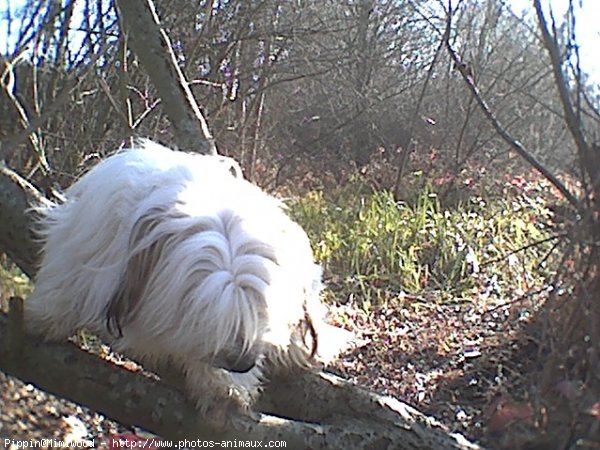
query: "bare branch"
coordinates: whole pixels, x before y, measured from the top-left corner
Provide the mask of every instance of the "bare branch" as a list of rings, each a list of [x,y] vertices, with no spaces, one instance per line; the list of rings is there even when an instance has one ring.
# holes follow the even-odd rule
[[[116,4],[126,29],[130,35],[129,40],[137,56],[148,73],[162,100],[164,107],[173,127],[176,140],[180,150],[195,151],[206,154],[217,154],[214,141],[207,124],[194,98],[183,73],[180,68],[168,37],[161,25],[157,13],[151,0],[117,0]]]
[[[487,119],[501,138],[524,159],[542,175],[556,187],[567,200],[578,212],[583,213],[583,207],[579,199],[547,168],[530,153],[519,140],[513,137],[499,121],[481,94],[469,70],[452,47],[449,37],[449,33],[452,17],[449,13],[447,16],[447,26],[444,38],[446,47],[450,56],[468,88]]]
[[[580,160],[584,169],[592,181],[592,185],[597,187],[600,167],[597,155],[593,152],[584,135],[581,125],[581,120],[577,115],[575,109],[572,104],[567,83],[562,68],[563,63],[561,58],[556,39],[556,35],[551,35],[539,0],[534,0],[534,5],[544,45],[548,51],[550,57],[556,85],[562,104],[567,126],[575,142]]]
[[[35,129],[31,127],[29,118],[25,109],[13,91],[13,86],[15,78],[14,69],[15,64],[19,61],[20,57],[16,57],[13,61],[4,60],[5,67],[0,78],[0,83],[12,105],[17,112],[20,122],[23,128],[28,131],[27,136],[40,164],[45,173],[49,172],[50,168],[46,159],[46,155],[43,146]]]

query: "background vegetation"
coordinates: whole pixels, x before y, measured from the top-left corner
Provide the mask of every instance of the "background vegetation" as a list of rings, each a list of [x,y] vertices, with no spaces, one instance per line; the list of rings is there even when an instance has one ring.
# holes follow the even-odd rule
[[[582,165],[581,144],[575,138],[535,16],[518,18],[501,0],[464,0],[450,10],[442,2],[393,0],[381,1],[182,0],[156,0],[156,7],[175,47],[180,64],[209,123],[220,152],[240,160],[247,178],[285,198],[291,214],[307,229],[325,273],[335,319],[358,332],[365,342],[337,368],[356,380],[405,398],[490,445],[507,446],[551,442],[549,421],[572,439],[593,434],[598,415],[596,358],[581,341],[598,342],[598,316],[589,302],[595,290],[595,197],[597,165]],[[52,197],[93,164],[140,135],[169,144],[173,138],[152,84],[130,50],[111,0],[30,0],[18,6],[4,3],[0,41],[0,157]],[[594,150],[599,131],[598,90],[578,69],[572,15],[566,14],[563,26],[553,29],[577,118],[576,125]],[[582,203],[575,206],[517,154],[513,145],[498,134],[473,97],[465,78],[471,81],[508,134],[514,137]],[[2,297],[27,294],[28,284],[5,257],[2,270]],[[553,392],[570,404],[561,414],[547,395]],[[585,328],[577,324],[589,312]]]

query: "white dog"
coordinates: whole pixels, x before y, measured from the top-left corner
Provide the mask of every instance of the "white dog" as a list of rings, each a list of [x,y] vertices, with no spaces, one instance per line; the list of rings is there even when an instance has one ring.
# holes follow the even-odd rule
[[[174,151],[145,140],[139,148],[122,151],[100,163],[67,190],[66,202],[42,209],[39,230],[45,248],[33,295],[26,301],[26,319],[29,329],[50,339],[64,339],[83,327],[110,341],[114,349],[151,364],[176,363],[184,373],[187,387],[202,413],[212,413],[224,404],[247,408],[259,389],[265,363],[277,368],[308,366],[334,357],[347,343],[348,333],[324,323],[325,308],[320,301],[321,271],[315,263],[306,233],[284,213],[281,203],[241,177],[239,167],[229,158],[195,155]]]

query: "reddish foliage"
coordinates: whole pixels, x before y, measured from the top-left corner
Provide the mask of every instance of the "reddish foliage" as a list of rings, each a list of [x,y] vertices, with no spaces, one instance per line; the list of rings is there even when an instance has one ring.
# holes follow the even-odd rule
[[[501,397],[492,405],[487,427],[490,432],[496,432],[504,430],[517,421],[525,421],[529,423],[533,422],[534,414],[533,407],[528,403],[512,401],[512,399],[505,397]]]
[[[600,401],[598,402],[596,402],[589,408],[588,413],[593,416],[597,419],[600,420]]]

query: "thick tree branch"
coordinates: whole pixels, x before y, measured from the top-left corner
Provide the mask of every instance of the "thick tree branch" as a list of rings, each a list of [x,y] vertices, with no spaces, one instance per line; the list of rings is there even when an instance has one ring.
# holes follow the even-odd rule
[[[161,98],[166,113],[173,127],[176,141],[179,149],[213,155],[217,153],[215,144],[207,123],[200,110],[195,100],[182,71],[179,66],[168,36],[160,24],[157,13],[151,0],[117,0],[116,4],[126,30],[129,34],[129,40],[134,51],[151,79]]]
[[[356,443],[366,435],[372,437],[373,441],[381,444],[372,448],[381,448],[414,449],[429,448],[436,449],[481,448],[469,442],[460,434],[449,434],[437,420],[426,416],[410,406],[391,397],[379,395],[356,386],[334,375],[326,373],[305,373],[301,376],[293,377],[275,377],[267,387],[264,397],[258,405],[262,411],[289,417],[301,417],[304,421],[333,423],[355,432],[346,434]],[[344,448],[371,448],[360,446],[344,446]],[[384,442],[390,442],[391,446],[383,446]]]
[[[28,209],[33,205],[42,205],[49,201],[32,185],[13,171],[0,163],[0,250],[4,251],[31,279],[35,273],[38,259],[38,246],[35,241],[31,228],[35,213]]]

